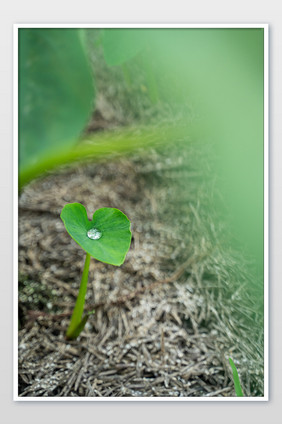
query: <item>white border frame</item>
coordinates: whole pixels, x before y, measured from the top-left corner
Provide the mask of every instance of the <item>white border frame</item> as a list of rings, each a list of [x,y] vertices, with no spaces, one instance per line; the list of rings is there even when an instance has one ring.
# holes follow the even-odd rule
[[[251,402],[249,401],[261,402],[269,400],[269,25],[267,24],[119,24],[45,24],[25,24],[13,24],[13,400],[22,402],[39,401],[49,401],[62,402],[66,401],[109,402],[137,401],[154,402],[196,402],[194,401],[213,402]],[[21,28],[187,28],[200,28],[204,29],[209,28],[259,28],[264,29],[264,397],[228,397],[224,398],[212,397],[158,397],[154,398],[148,397],[97,398],[91,397],[28,397],[24,398],[18,396],[18,30]]]

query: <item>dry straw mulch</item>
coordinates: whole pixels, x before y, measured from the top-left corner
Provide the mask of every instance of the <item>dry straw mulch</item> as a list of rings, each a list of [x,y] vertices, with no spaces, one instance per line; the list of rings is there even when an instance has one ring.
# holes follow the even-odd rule
[[[26,397],[228,397],[235,396],[228,356],[232,357],[238,369],[246,396],[263,396],[263,323],[256,302],[248,288],[248,278],[240,257],[236,257],[221,241],[221,230],[210,209],[210,200],[214,190],[214,182],[207,180],[203,173],[209,158],[192,145],[185,148],[168,147],[160,152],[154,150],[127,158],[116,158],[100,164],[89,164],[66,169],[37,181],[26,187],[19,198],[19,305],[20,318],[19,341],[19,396]],[[86,304],[88,310],[95,309],[79,339],[71,342],[65,340],[64,335],[78,290],[85,255],[66,232],[59,216],[62,208],[67,202],[80,202],[86,206],[90,217],[98,207],[117,207],[127,214],[132,223],[133,242],[125,262],[121,267],[114,267],[92,260]]]

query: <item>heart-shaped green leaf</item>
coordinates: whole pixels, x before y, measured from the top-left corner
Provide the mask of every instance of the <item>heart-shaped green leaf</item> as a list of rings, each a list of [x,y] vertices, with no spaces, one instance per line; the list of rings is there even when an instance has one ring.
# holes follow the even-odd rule
[[[86,252],[99,261],[114,265],[119,266],[123,263],[130,246],[131,240],[130,222],[126,216],[119,210],[115,208],[103,208],[99,209],[94,213],[92,221],[89,221],[85,207],[79,203],[72,203],[66,205],[63,209],[60,216],[64,223],[66,229],[69,234]]]

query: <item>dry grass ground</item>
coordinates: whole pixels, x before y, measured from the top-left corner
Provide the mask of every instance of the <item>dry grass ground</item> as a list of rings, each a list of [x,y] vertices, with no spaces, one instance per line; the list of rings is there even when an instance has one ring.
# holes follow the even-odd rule
[[[236,255],[221,241],[225,229],[220,227],[210,208],[211,199],[214,195],[214,181],[209,180],[203,172],[209,160],[208,153],[192,145],[184,147],[174,145],[160,151],[154,150],[98,164],[91,163],[66,169],[30,184],[22,192],[19,203],[19,306],[20,316],[19,343],[19,395],[41,397],[193,397],[227,397],[235,396],[228,356],[232,357],[238,368],[245,396],[263,396],[263,321],[256,301],[249,289],[249,279],[240,255]],[[116,207],[122,210],[132,222],[133,241],[125,262],[121,267],[114,267],[92,260],[86,304],[88,309],[96,308],[79,339],[71,342],[65,340],[64,336],[79,286],[85,255],[66,232],[59,216],[63,206],[70,202],[80,202],[85,205],[90,217],[98,207]]]

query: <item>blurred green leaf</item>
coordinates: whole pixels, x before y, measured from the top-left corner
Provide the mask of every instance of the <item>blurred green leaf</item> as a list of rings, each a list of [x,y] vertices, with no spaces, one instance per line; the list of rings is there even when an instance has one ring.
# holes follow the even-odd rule
[[[88,160],[99,161],[109,157],[113,157],[119,155],[127,155],[140,149],[145,149],[154,146],[165,145],[179,139],[186,138],[191,139],[202,134],[202,129],[196,122],[188,125],[162,125],[162,127],[132,127],[124,129],[121,131],[115,131],[101,132],[89,135],[78,144],[69,149],[59,150],[43,157],[40,161],[22,170],[19,175],[19,190],[21,191],[26,184],[45,173],[53,170],[60,166],[70,164],[79,161]]]
[[[129,60],[135,56],[147,45],[148,41],[148,37],[151,31],[147,29],[105,29],[103,32],[103,44],[104,56],[106,61],[109,66],[119,65]]]
[[[74,143],[86,124],[93,106],[94,91],[93,79],[83,46],[83,34],[81,29],[19,29],[19,157],[21,170],[43,158],[45,154],[49,155],[56,151]]]

